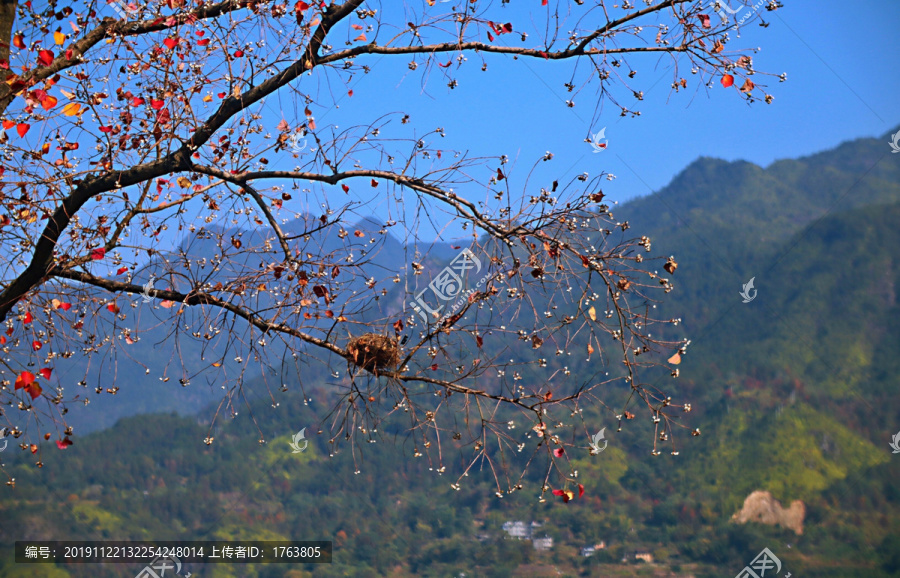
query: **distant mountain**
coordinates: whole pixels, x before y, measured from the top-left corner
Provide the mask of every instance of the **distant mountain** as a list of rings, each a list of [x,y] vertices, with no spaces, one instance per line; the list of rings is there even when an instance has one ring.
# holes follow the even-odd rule
[[[683,319],[667,336],[692,339],[677,379],[662,371],[643,378],[694,409],[679,423],[702,430],[699,438],[676,428],[677,455],[650,456],[651,423],[638,419],[619,433],[600,409],[586,406],[582,418],[594,428],[607,427],[608,449],[595,457],[568,452],[586,491],[583,500],[536,502],[545,471],[526,476],[522,491],[497,500],[487,470],[471,471],[461,492],[450,490],[472,448],[447,442],[447,473],[437,474],[433,463],[415,459],[403,424],[384,424],[384,439],[353,454],[344,448],[331,460],[324,436],[312,436],[309,453],[293,457],[287,444],[292,434],[325,418],[334,400],[333,385],[322,371],[277,376],[291,387],[273,403],[263,395],[251,396],[237,419],[218,421],[214,446],[206,446],[208,407],[197,417],[184,416],[221,396],[211,385],[202,385],[203,398],[184,399],[177,383],[142,386],[125,382],[118,396],[77,410],[105,425],[123,416],[158,408],[184,414],[135,416],[78,441],[64,453],[47,443],[44,469],[34,469],[31,453],[2,454],[18,488],[0,503],[0,545],[24,538],[109,537],[197,539],[232,537],[330,539],[335,542],[335,565],[300,569],[248,568],[241,576],[482,576],[539,575],[549,564],[572,576],[637,576],[643,569],[620,560],[641,549],[651,552],[657,564],[680,576],[733,576],[764,547],[771,548],[793,575],[877,578],[900,575],[900,494],[896,487],[898,458],[887,444],[900,425],[900,304],[900,160],[882,138],[851,141],[829,151],[764,167],[699,158],[657,194],[624,204],[614,216],[652,239],[652,255],[675,255],[679,265],[672,279],[677,288],[659,306],[660,316]],[[730,521],[750,492],[766,490],[784,505],[801,499],[805,508],[804,535],[752,522],[740,526]],[[549,553],[536,552],[530,543],[504,539],[503,522],[538,520],[555,545]],[[397,257],[411,248],[384,234],[371,266],[403,273]],[[424,260],[429,269],[439,268],[458,251],[440,244]],[[607,549],[587,559],[579,555],[580,547],[605,542]],[[83,576],[89,569],[71,568],[34,576]],[[753,277],[757,293],[747,304],[738,292]],[[301,376],[313,401],[306,405],[295,393]],[[138,342],[147,356],[165,332]],[[341,238],[327,238],[319,245],[326,250],[342,250]],[[246,377],[253,389],[262,386],[258,375]],[[91,411],[98,407],[111,413],[101,418]],[[257,443],[257,426],[267,443]]]

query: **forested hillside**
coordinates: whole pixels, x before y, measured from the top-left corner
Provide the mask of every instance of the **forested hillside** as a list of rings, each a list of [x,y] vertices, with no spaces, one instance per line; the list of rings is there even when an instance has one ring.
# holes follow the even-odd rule
[[[213,566],[196,569],[196,576],[505,576],[516,575],[647,576],[648,564],[634,561],[636,551],[652,554],[652,567],[679,576],[733,576],[767,546],[794,576],[875,578],[900,575],[900,491],[896,486],[900,456],[892,456],[888,441],[900,427],[900,304],[900,165],[881,137],[855,141],[810,157],[780,161],[765,169],[749,163],[699,159],[659,193],[619,206],[615,216],[653,239],[653,253],[677,256],[676,288],[659,306],[662,315],[682,318],[672,337],[692,339],[676,379],[661,371],[644,377],[693,406],[673,446],[652,457],[652,424],[640,418],[618,432],[612,411],[586,406],[581,417],[595,429],[606,428],[607,447],[597,455],[573,450],[568,454],[585,494],[565,504],[559,497],[538,501],[546,471],[529,471],[519,491],[497,498],[489,470],[474,468],[454,490],[474,448],[448,441],[442,473],[429,456],[417,457],[402,416],[386,422],[375,443],[331,448],[325,432],[336,386],[325,373],[301,375],[309,402],[299,394],[300,377],[286,365],[272,370],[287,390],[270,399],[258,376],[248,377],[253,393],[234,419],[219,419],[211,435],[207,425],[216,409],[215,383],[199,397],[160,407],[164,412],[141,416],[163,392],[184,390],[178,383],[154,384],[154,395],[128,391],[70,412],[85,420],[116,403],[121,420],[110,428],[81,437],[63,452],[46,443],[42,468],[34,467],[35,455],[11,446],[1,457],[17,484],[0,499],[0,576],[123,576],[132,567],[16,566],[10,563],[12,542],[23,539],[253,539],[334,540],[334,564],[326,566]],[[730,521],[749,494],[768,490],[785,508],[796,499],[806,506],[802,536],[782,527]],[[509,521],[540,522],[539,534],[554,538],[549,551],[537,551],[531,541],[510,539],[502,526]],[[540,441],[529,424],[512,417],[512,434],[531,450]],[[304,453],[292,455],[288,442],[304,426],[312,443]],[[745,304],[738,292],[753,277],[757,296]],[[592,373],[589,363],[572,363],[573,378]],[[585,558],[579,549],[602,542],[606,547]],[[454,253],[444,247],[435,249],[436,263]],[[612,408],[626,392],[611,390]]]

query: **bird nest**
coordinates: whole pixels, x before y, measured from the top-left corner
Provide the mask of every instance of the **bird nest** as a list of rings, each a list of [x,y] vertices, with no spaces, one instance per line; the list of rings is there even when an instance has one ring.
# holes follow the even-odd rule
[[[398,339],[375,333],[367,333],[358,337],[352,338],[347,345],[347,350],[350,360],[358,366],[371,372],[388,369],[394,369],[400,363],[400,353]]]

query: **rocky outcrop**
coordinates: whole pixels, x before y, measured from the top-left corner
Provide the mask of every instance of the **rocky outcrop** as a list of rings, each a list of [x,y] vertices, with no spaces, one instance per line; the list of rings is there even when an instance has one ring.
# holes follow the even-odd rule
[[[803,522],[805,515],[805,506],[802,501],[794,500],[788,509],[783,508],[779,502],[775,500],[769,491],[753,491],[745,500],[742,509],[732,516],[732,520],[738,523],[745,523],[749,521],[770,525],[779,525],[792,530],[800,536],[803,532]]]

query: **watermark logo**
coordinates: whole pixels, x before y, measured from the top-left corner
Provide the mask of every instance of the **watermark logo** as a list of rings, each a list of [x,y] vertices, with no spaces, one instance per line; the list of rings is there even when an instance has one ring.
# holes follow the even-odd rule
[[[308,444],[308,440],[305,439],[305,427],[292,437],[292,442],[288,445],[290,445],[292,449],[294,454],[302,452],[307,448]],[[299,445],[302,440],[302,447]]]
[[[165,578],[165,576],[176,576],[181,575],[182,564],[178,558],[173,556],[157,557],[149,564],[142,569],[134,578]],[[182,575],[186,578],[191,578],[191,572],[187,572]],[[172,570],[173,572],[167,574],[165,570]]]
[[[144,303],[148,303],[156,297],[156,291],[154,291],[154,285],[153,281],[155,276],[151,275],[149,280],[143,287],[142,298]]]
[[[782,570],[782,564],[779,558],[772,553],[768,548],[764,548],[751,562],[749,565],[744,567],[735,578],[763,578],[766,576],[775,576]],[[791,578],[791,572],[785,574],[784,578]],[[768,571],[775,570],[772,572]]]
[[[724,3],[719,0],[714,0],[709,3],[710,8],[717,11],[717,13],[723,20],[727,19],[726,13],[733,15],[741,11],[743,7],[743,5],[736,9],[732,9],[727,3]]]
[[[754,299],[757,295],[757,291],[754,287],[754,283],[755,277],[752,277],[747,283],[742,286],[742,291],[738,293],[744,298],[743,303],[748,303]],[[750,291],[753,291],[751,296]]]
[[[6,449],[8,442],[6,438],[6,434],[7,432],[5,428],[0,428],[0,452],[4,451]]]
[[[900,130],[898,132],[892,135],[892,139],[889,143],[892,149],[892,153],[900,153]]]
[[[605,134],[606,126],[597,133],[592,136],[590,144],[592,148],[594,153],[598,153],[606,150],[608,145],[608,139],[606,139]],[[607,141],[607,142],[601,142],[602,141]]]
[[[900,431],[894,435],[890,444],[889,444],[893,451],[892,453],[895,454],[900,453]],[[0,435],[0,438],[2,438],[2,435]]]
[[[722,0],[712,0],[709,4],[710,8],[715,10],[724,23],[728,21],[728,15],[734,16],[740,25],[747,20],[750,16],[763,6],[766,0],[760,0],[750,8],[750,11],[738,18],[734,15],[741,13],[746,6],[742,4],[735,9],[732,9],[727,3]]]
[[[289,149],[294,153],[300,153],[307,147],[306,131],[301,132],[296,132],[291,134],[287,139],[289,145]]]
[[[590,444],[590,455],[596,455],[606,449],[608,442],[605,438],[605,427],[592,437],[592,441]],[[600,440],[603,442],[603,446],[599,447]]]
[[[134,14],[138,11],[138,7],[133,3],[129,3],[124,0],[109,0],[107,4],[110,4],[119,16],[121,18],[127,20],[129,16]]]
[[[468,249],[463,249],[448,266],[443,269],[425,288],[416,295],[416,302],[409,305],[420,315],[427,324],[430,315],[436,318],[440,318],[440,312],[445,308],[443,304],[459,296],[463,289],[463,279],[470,269],[475,269],[476,274],[480,272],[482,267],[481,261]],[[430,290],[433,293],[439,303],[433,307],[428,304],[424,294]],[[470,290],[457,301],[451,311],[445,317],[450,315],[462,306],[464,297],[475,290]],[[477,282],[476,288],[485,282],[490,275],[486,275]]]

